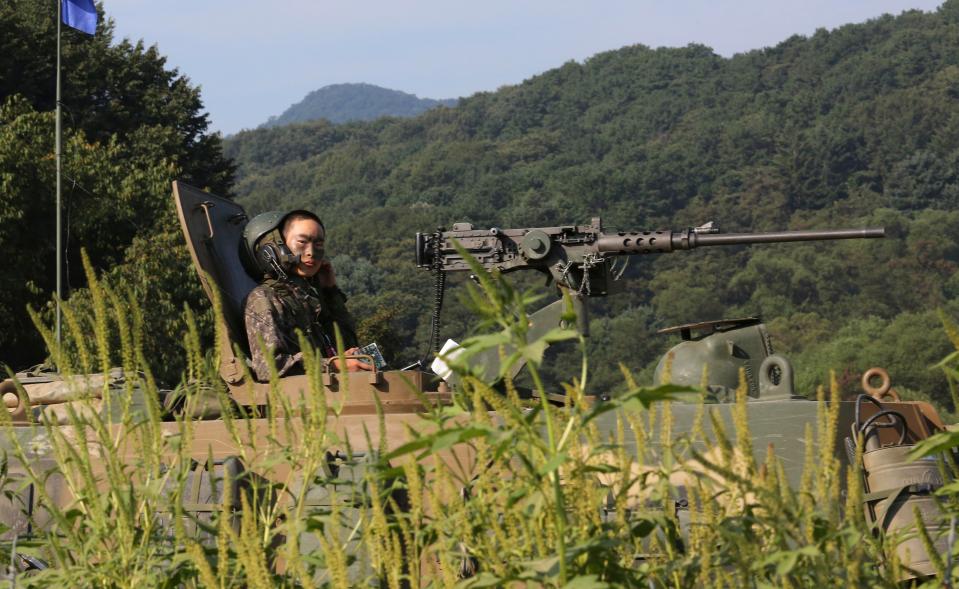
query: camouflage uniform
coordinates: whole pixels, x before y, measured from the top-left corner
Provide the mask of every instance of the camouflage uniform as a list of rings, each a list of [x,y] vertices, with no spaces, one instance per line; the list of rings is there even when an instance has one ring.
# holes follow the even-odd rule
[[[272,279],[265,280],[248,295],[245,305],[245,324],[252,362],[252,368],[257,381],[269,381],[271,369],[259,343],[260,339],[270,354],[280,376],[303,370],[302,359],[297,331],[301,331],[313,347],[319,349],[325,358],[335,354],[335,338],[334,323],[338,326],[346,349],[357,345],[354,323],[346,307],[346,296],[337,288],[320,288],[312,281],[295,276],[283,281]]]

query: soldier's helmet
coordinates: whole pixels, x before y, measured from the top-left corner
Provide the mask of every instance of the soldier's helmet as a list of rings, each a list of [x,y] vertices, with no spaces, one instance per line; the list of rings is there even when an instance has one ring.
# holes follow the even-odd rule
[[[247,272],[258,280],[266,275],[274,275],[273,271],[267,260],[261,260],[257,254],[257,249],[262,239],[277,231],[281,225],[286,213],[279,211],[269,211],[258,215],[249,221],[243,231],[241,243],[241,259]],[[275,241],[275,237],[271,236],[270,241]]]
[[[280,231],[286,219],[290,216],[296,214],[312,218],[323,227],[323,223],[313,212],[298,209],[286,212],[272,211],[259,214],[249,221],[243,231],[240,247],[242,263],[249,274],[258,280],[266,276],[285,279],[285,272],[290,270],[298,262],[298,257],[293,255],[286,246]]]

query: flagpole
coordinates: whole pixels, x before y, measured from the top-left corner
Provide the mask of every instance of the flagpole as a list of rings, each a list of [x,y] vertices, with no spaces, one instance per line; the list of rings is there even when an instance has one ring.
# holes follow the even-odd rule
[[[61,96],[61,34],[62,12],[62,0],[57,0],[57,46],[56,69],[56,127],[55,149],[56,171],[56,297],[56,342],[58,349],[54,357],[59,356],[59,347],[61,343],[61,301],[63,297],[62,284],[62,227],[61,200],[62,186],[61,182],[62,156]]]

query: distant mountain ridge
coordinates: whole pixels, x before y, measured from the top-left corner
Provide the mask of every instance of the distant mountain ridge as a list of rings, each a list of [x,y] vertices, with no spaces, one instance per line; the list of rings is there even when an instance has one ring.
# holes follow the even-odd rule
[[[367,121],[386,116],[405,117],[413,117],[438,106],[456,106],[458,99],[440,99],[420,98],[415,95],[366,83],[344,83],[325,86],[308,94],[302,101],[291,106],[280,115],[271,117],[259,128],[269,128],[321,119],[325,119],[333,123],[343,123],[351,121]]]

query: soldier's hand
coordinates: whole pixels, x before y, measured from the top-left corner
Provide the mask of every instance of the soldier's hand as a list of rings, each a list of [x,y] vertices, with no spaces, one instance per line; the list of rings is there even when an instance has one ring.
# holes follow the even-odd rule
[[[324,288],[331,288],[336,286],[336,279],[334,270],[331,262],[327,259],[322,259],[319,264],[319,269],[316,275],[320,286]]]
[[[346,371],[350,372],[365,371],[372,370],[373,366],[368,363],[356,358],[351,358],[347,357],[345,360]],[[331,359],[330,364],[338,371],[343,371],[340,365],[342,360],[338,357]],[[353,347],[344,352],[344,356],[350,356],[359,353],[359,348]]]

